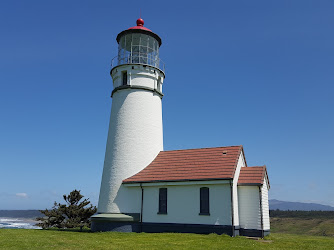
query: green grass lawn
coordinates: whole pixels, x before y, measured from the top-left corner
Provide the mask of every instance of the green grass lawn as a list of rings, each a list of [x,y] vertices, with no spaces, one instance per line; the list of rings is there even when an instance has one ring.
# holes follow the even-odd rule
[[[234,248],[243,249],[334,249],[334,238],[332,237],[299,235],[274,233],[262,240],[258,240],[248,239],[244,237],[236,237],[234,238],[224,235],[209,234],[211,235],[189,234],[167,233],[152,234],[148,233],[121,233],[109,232],[97,233],[69,231],[47,230],[17,229],[0,229],[0,249],[48,249],[52,248],[57,249],[236,249]]]

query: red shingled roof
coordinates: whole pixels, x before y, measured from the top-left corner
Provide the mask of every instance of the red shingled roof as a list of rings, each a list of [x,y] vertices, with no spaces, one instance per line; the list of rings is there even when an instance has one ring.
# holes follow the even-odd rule
[[[123,180],[123,183],[156,182],[167,181],[183,181],[194,180],[233,179],[239,156],[243,150],[242,146],[228,146],[230,147],[207,148],[167,151],[161,151],[155,159],[144,169],[130,178]]]
[[[240,173],[238,181],[238,185],[262,185],[264,181],[264,177],[266,176],[269,184],[269,180],[267,174],[266,166],[255,166],[253,167],[242,167]]]

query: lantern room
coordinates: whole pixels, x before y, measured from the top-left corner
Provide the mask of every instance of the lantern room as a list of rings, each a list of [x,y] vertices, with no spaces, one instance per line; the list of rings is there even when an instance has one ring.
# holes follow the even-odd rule
[[[112,68],[119,65],[128,64],[138,64],[149,65],[159,69],[164,72],[164,63],[160,60],[159,55],[159,48],[161,45],[161,38],[150,30],[144,26],[144,20],[140,18],[137,21],[137,26],[132,27],[119,33],[116,39],[119,45],[118,48],[118,55],[112,61]]]

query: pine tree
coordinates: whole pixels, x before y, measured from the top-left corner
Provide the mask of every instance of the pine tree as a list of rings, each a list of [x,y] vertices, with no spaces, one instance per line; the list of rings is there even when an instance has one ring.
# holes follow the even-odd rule
[[[63,214],[63,209],[61,204],[56,202],[54,202],[54,205],[51,210],[45,209],[46,210],[41,210],[39,211],[45,215],[45,217],[39,217],[35,219],[38,221],[40,221],[40,223],[37,223],[36,226],[43,227],[41,228],[45,229],[53,227],[62,228],[63,226],[63,222],[65,219],[64,215]]]
[[[80,227],[80,232],[84,226],[90,227],[90,217],[97,212],[96,207],[92,205],[88,199],[84,199],[81,203],[80,201],[84,196],[80,194],[80,190],[74,190],[68,195],[63,195],[66,204],[62,204],[55,202],[53,208],[50,210],[47,209],[39,211],[45,215],[45,217],[40,217],[36,219],[42,222],[36,224],[44,229],[52,227],[63,228],[73,228]],[[87,206],[90,204],[89,208]]]
[[[84,196],[80,194],[80,191],[74,190],[68,196],[64,195],[63,197],[65,201],[68,205],[64,207],[64,213],[66,217],[66,219],[64,222],[64,227],[67,228],[71,228],[80,227],[81,232],[84,226],[86,226],[90,227],[90,217],[95,214],[97,210],[95,206],[92,206],[92,205],[88,199],[84,199],[84,200],[80,202],[80,201],[83,197]],[[86,206],[90,204],[90,205],[91,206],[87,207]]]

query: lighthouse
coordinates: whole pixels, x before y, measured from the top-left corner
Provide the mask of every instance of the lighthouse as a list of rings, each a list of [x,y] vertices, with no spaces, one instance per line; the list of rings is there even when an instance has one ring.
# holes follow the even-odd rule
[[[98,207],[98,214],[92,216],[92,231],[151,232],[211,233],[262,237],[270,233],[270,227],[268,193],[270,185],[266,166],[247,166],[243,145],[163,151],[162,101],[162,87],[165,76],[164,66],[159,57],[160,37],[145,27],[143,19],[137,19],[137,25],[119,33],[116,39],[119,45],[118,54],[112,61],[111,76],[113,81],[112,102],[110,121]]]
[[[98,217],[92,217],[93,223],[104,219],[123,215],[140,213],[140,190],[137,192],[121,185],[123,180],[130,177],[139,172],[149,165],[163,148],[162,103],[162,87],[165,76],[164,65],[159,57],[159,49],[161,45],[161,38],[144,26],[144,20],[140,18],[136,21],[137,25],[121,32],[117,35],[118,55],[112,59],[112,67],[110,72],[113,82],[112,103],[109,127],[98,207]]]

